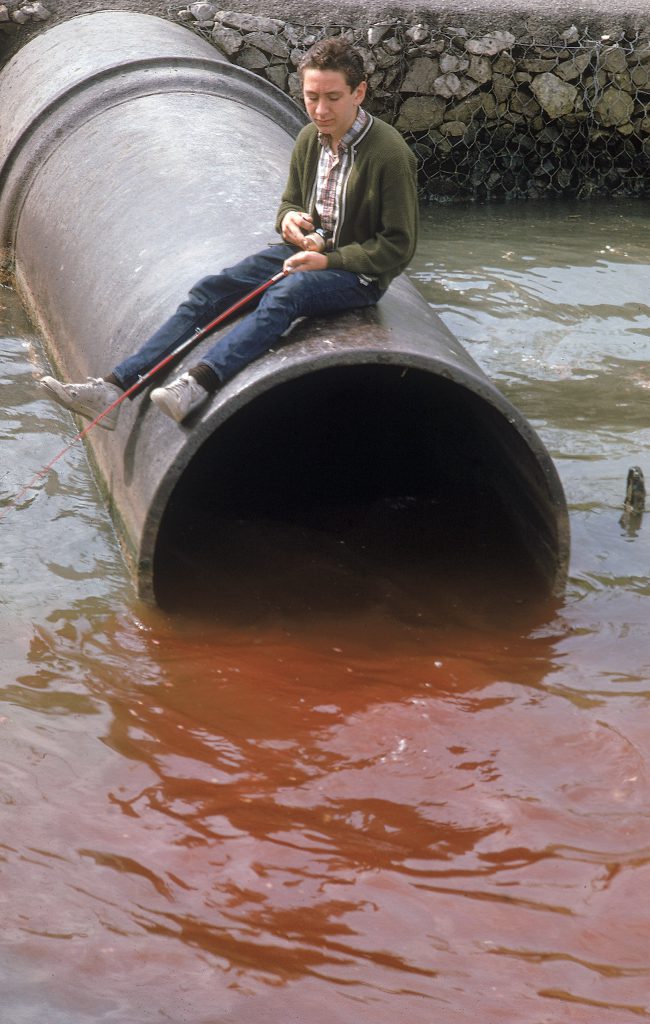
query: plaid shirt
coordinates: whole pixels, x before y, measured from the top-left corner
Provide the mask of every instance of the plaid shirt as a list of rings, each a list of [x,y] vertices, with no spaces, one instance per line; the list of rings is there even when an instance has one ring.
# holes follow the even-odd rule
[[[341,196],[350,160],[350,148],[363,132],[369,120],[369,115],[359,106],[356,120],[340,141],[336,153],[332,152],[330,145],[330,136],[319,134],[321,149],[318,166],[316,196],[316,207],[322,228],[333,235],[336,229],[340,213]]]

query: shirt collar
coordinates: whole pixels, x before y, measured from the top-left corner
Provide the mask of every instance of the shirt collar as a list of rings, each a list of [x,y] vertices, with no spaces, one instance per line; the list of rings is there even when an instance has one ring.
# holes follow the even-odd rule
[[[359,107],[355,120],[350,128],[342,138],[339,144],[339,148],[347,149],[357,141],[365,128],[369,120],[369,116],[363,108]],[[320,143],[323,148],[329,149],[329,142],[330,136],[319,133],[318,138]]]

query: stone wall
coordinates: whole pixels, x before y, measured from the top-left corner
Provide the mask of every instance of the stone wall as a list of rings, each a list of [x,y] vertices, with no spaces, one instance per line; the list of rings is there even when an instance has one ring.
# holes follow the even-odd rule
[[[537,33],[511,31],[505,24],[477,36],[461,24],[393,18],[361,28],[357,25],[307,25],[281,19],[222,10],[218,3],[202,0],[179,10],[179,18],[212,41],[230,60],[266,78],[299,99],[300,86],[295,67],[310,44],[325,34],[342,32],[362,49],[370,83],[369,109],[400,129],[418,157],[423,197],[435,200],[611,195],[650,195],[650,39],[642,28],[615,28],[595,34],[577,24],[538,26]]]
[[[562,4],[560,12],[533,13],[522,0],[501,0],[497,17],[492,3],[454,9],[455,0],[434,8],[404,0],[397,11],[369,2],[364,8],[318,4],[319,18],[306,1],[276,0],[269,16],[260,16],[258,2],[243,0],[238,11],[225,11],[216,0],[201,0],[183,6],[173,0],[0,0],[0,35],[14,51],[29,36],[64,18],[101,9],[128,9],[159,14],[181,22],[211,41],[228,59],[265,78],[300,101],[300,85],[295,68],[311,42],[327,34],[344,33],[362,50],[370,83],[368,108],[400,129],[418,157],[422,197],[437,201],[557,196],[586,197],[597,195],[647,196],[650,192],[650,14],[624,15],[612,0],[610,13]],[[310,24],[301,18],[304,10],[311,15]]]

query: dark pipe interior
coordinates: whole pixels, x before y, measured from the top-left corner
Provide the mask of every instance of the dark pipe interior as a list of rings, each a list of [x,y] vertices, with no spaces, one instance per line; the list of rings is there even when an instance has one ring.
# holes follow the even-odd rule
[[[403,615],[434,615],[476,603],[505,608],[545,589],[546,584],[519,528],[522,520],[536,527],[535,547],[547,545],[549,527],[526,486],[530,473],[540,474],[529,451],[504,418],[490,404],[459,385],[426,372],[387,364],[327,368],[287,382],[255,398],[218,429],[199,451],[174,490],[162,522],[155,556],[154,579],[157,600],[166,609],[194,605],[224,615],[252,618],[271,613],[332,613],[390,603]]]

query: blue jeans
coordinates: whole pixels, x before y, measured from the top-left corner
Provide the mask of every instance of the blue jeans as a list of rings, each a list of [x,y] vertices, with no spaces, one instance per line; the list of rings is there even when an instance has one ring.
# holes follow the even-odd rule
[[[312,317],[376,304],[383,292],[374,281],[364,282],[357,274],[342,270],[295,271],[273,285],[257,300],[253,310],[245,315],[201,357],[224,383],[249,363],[273,347],[295,319],[306,316]],[[295,247],[282,243],[268,247],[218,274],[201,279],[191,290],[188,297],[169,318],[136,353],[116,366],[112,372],[125,389],[136,383],[137,379],[178,346],[244,296],[279,272],[285,260],[297,251]]]

